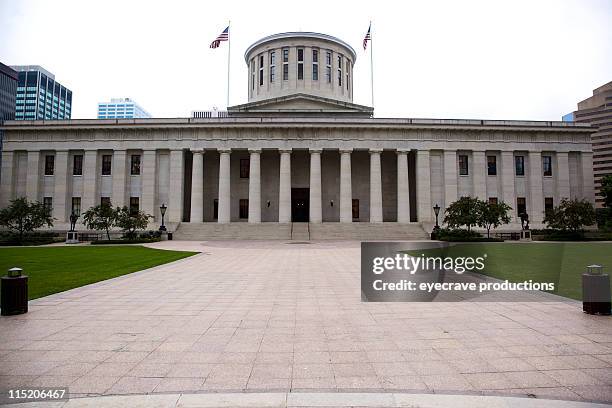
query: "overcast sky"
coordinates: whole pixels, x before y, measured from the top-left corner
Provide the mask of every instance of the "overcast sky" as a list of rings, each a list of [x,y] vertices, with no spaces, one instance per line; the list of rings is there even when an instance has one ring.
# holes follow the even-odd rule
[[[592,89],[612,80],[612,0],[410,1],[288,1],[168,1],[0,0],[0,61],[8,65],[38,64],[55,74],[57,80],[73,91],[73,118],[95,118],[97,102],[116,97],[131,97],[156,117],[187,117],[192,110],[224,109],[226,104],[227,42],[214,51],[208,45],[231,20],[231,88],[230,105],[245,103],[247,99],[247,69],[243,56],[247,47],[259,38],[273,33],[289,31],[314,31],[334,35],[351,44],[357,52],[354,83],[355,103],[370,105],[370,55],[363,51],[361,42],[372,19],[374,61],[375,117],[467,118],[555,120],[576,108],[576,103],[592,94]]]

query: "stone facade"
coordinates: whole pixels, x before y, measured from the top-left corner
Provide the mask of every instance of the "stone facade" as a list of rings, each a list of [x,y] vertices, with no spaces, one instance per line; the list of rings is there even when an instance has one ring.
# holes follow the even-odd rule
[[[324,94],[299,84],[278,94],[266,88],[244,105],[228,108],[229,117],[178,119],[154,119],[39,121],[6,122],[0,190],[0,206],[5,206],[11,198],[22,196],[52,204],[57,229],[67,228],[69,214],[77,204],[82,211],[107,199],[114,205],[130,205],[153,215],[152,229],[161,221],[159,206],[167,204],[166,223],[172,231],[181,223],[206,223],[255,225],[308,221],[312,224],[330,223],[417,224],[429,229],[434,221],[433,207],[436,203],[443,208],[463,195],[507,202],[513,209],[513,228],[518,227],[518,207],[524,205],[535,228],[541,225],[545,208],[565,197],[594,199],[590,124],[559,122],[414,119],[373,119],[372,108],[352,104],[352,92],[337,96],[334,90]],[[246,53],[247,66],[258,54],[275,48],[306,47],[342,51],[354,63],[354,53],[342,42],[330,36],[282,35],[255,43]]]

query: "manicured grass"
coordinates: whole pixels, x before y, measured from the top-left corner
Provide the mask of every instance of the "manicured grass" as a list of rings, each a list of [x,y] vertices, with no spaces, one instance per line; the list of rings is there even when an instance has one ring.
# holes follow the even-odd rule
[[[553,293],[566,297],[581,300],[582,296],[581,274],[586,271],[586,265],[596,264],[603,265],[605,273],[612,273],[612,243],[598,243],[586,242],[582,243],[570,242],[541,243],[490,243],[458,244],[443,250],[409,251],[412,255],[419,255],[423,253],[427,256],[434,256],[438,255],[455,257],[466,256],[478,257],[487,254],[485,270],[481,273],[497,278],[514,282],[522,282],[530,279],[536,282],[554,282],[556,289]]]
[[[29,276],[29,298],[33,299],[145,269],[191,256],[197,252],[166,251],[136,246],[88,247],[0,248],[0,275],[6,275],[5,271],[10,268],[16,266],[23,268],[25,274]]]

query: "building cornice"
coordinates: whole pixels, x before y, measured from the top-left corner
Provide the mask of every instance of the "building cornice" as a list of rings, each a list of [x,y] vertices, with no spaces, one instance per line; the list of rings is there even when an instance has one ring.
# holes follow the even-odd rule
[[[338,38],[327,34],[312,32],[285,32],[270,35],[259,39],[248,47],[244,55],[245,61],[248,65],[248,57],[254,48],[266,43],[273,41],[285,39],[290,39],[303,38],[325,40],[340,45],[348,50],[351,54],[353,62],[355,62],[357,56],[355,51],[349,44]]]

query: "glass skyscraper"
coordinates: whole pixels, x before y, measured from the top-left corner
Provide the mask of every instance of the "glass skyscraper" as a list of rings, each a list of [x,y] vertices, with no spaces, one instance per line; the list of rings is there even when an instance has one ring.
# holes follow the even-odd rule
[[[0,123],[4,120],[13,120],[15,116],[15,102],[17,83],[17,72],[0,62]]]
[[[110,102],[98,102],[98,119],[107,119],[140,118],[149,118],[152,116],[147,112],[134,101],[129,98],[112,98]]]
[[[71,115],[72,96],[72,92],[55,80],[55,76],[40,66],[32,65],[26,66],[11,66],[14,70],[18,71],[18,81],[16,99],[15,120],[47,120],[70,119]]]

